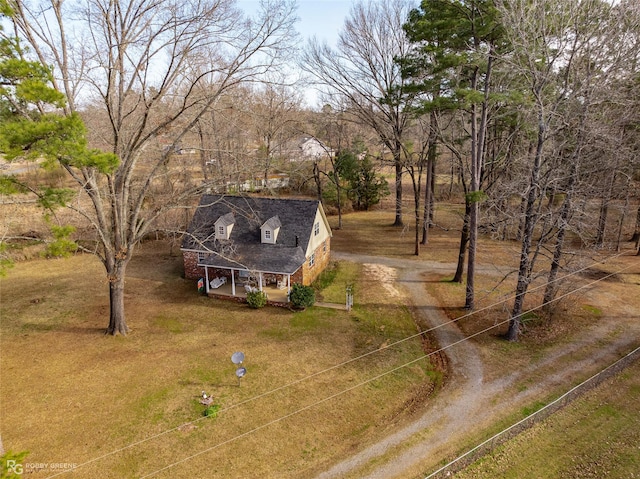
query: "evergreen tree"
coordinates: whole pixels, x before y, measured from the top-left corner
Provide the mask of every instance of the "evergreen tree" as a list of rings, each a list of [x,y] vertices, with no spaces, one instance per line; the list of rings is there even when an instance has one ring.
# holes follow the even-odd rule
[[[350,151],[342,151],[337,155],[336,162],[336,171],[341,179],[345,180],[348,184],[347,191],[348,198],[352,201],[354,208],[360,210],[367,210],[379,203],[382,198],[390,193],[387,183],[384,178],[377,174],[375,166],[370,157],[365,154],[361,159],[354,153]]]
[[[457,110],[466,114],[469,132],[470,179],[466,196],[469,230],[463,230],[461,241],[468,242],[467,281],[465,307],[472,310],[474,306],[474,284],[478,229],[479,203],[484,197],[481,186],[485,162],[492,89],[492,75],[499,52],[504,48],[504,36],[493,0],[423,0],[418,9],[412,10],[404,29],[413,46],[409,54],[399,60],[403,68],[403,75],[413,79],[412,88],[421,92],[425,111],[441,109]]]

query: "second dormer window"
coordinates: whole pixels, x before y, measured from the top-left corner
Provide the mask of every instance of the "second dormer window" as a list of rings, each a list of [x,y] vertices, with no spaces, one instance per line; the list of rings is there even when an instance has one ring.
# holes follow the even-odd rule
[[[277,215],[268,219],[261,227],[261,242],[269,244],[276,244],[277,239],[281,226],[282,226],[279,218]]]
[[[217,240],[229,240],[231,235],[232,230],[235,222],[234,217],[232,213],[227,213],[219,218],[215,223],[215,234]]]

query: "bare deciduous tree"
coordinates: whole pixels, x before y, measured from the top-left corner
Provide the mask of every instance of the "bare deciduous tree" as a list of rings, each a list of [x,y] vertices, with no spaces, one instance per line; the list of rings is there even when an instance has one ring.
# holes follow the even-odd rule
[[[249,102],[250,110],[249,114],[252,122],[253,130],[257,136],[259,146],[258,155],[263,171],[265,183],[272,168],[274,157],[288,155],[288,152],[283,150],[294,140],[300,130],[300,110],[302,102],[300,96],[291,88],[285,85],[271,84],[266,84],[262,90],[253,92],[253,99]]]
[[[594,194],[593,188],[587,195],[580,183],[611,154],[616,157],[614,135],[602,131],[601,125],[616,123],[608,113],[606,88],[610,81],[620,75],[628,44],[612,41],[612,36],[619,28],[614,7],[606,2],[570,0],[560,2],[553,0],[506,2],[501,8],[503,21],[514,48],[507,60],[509,68],[528,86],[528,93],[531,130],[536,132],[531,155],[525,164],[528,178],[524,185],[521,248],[515,298],[507,337],[510,341],[518,339],[525,296],[533,278],[536,260],[547,245],[555,238],[545,302],[555,297],[557,275],[564,249],[565,237],[569,229],[579,233],[579,228],[569,223],[577,212],[573,199],[582,193],[584,205]],[[562,192],[563,200],[559,209],[553,203],[557,192]],[[610,182],[599,194],[603,197],[609,196]]]
[[[316,40],[311,41],[301,59],[301,67],[310,74],[314,83],[328,92],[329,98],[336,97],[338,107],[346,100],[357,119],[374,130],[383,144],[391,153],[395,170],[395,226],[403,225],[402,210],[402,175],[403,169],[402,146],[405,129],[410,119],[410,113],[404,89],[405,82],[400,73],[400,69],[394,59],[405,55],[409,46],[402,27],[413,3],[409,0],[377,0],[369,2],[359,2],[355,4],[340,34],[337,48],[333,49],[326,44],[319,44]]]
[[[96,252],[104,265],[109,283],[110,307],[109,334],[126,334],[129,328],[125,319],[124,294],[126,269],[136,245],[151,228],[154,221],[168,208],[180,204],[201,188],[200,184],[177,184],[173,195],[166,196],[149,208],[147,201],[160,179],[172,174],[167,166],[175,157],[175,149],[181,141],[214,106],[224,93],[235,85],[256,80],[279,64],[295,35],[293,31],[295,4],[287,0],[264,1],[254,18],[246,18],[229,0],[206,0],[198,2],[177,2],[166,0],[129,0],[125,1],[91,0],[82,3],[74,10],[64,2],[43,0],[29,3],[15,1],[17,31],[30,46],[41,63],[54,65],[55,87],[68,97],[68,112],[76,111],[83,102],[90,102],[106,121],[101,124],[102,146],[119,156],[120,164],[112,173],[102,174],[94,168],[76,168],[66,164],[62,165],[85,197],[69,205],[93,225],[98,246]]]

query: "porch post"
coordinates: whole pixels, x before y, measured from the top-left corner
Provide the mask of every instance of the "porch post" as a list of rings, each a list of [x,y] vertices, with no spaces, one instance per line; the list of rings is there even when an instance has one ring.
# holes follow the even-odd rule
[[[205,288],[207,295],[209,292],[209,285],[208,272],[208,268],[205,264]]]
[[[291,276],[289,273],[287,276],[287,302],[291,301],[289,300],[291,289]]]
[[[234,296],[236,295],[235,288],[235,276],[234,271],[235,271],[232,267],[231,269],[232,289],[232,295]]]
[[[259,272],[259,278],[258,276],[259,286],[259,291],[263,292],[262,279],[262,272]]]

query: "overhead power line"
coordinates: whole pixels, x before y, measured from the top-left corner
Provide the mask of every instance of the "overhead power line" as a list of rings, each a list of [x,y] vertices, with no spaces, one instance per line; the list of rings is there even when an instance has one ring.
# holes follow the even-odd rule
[[[386,376],[430,357],[436,354],[444,351],[452,347],[488,332],[497,327],[509,322],[513,317],[500,322],[436,350],[379,374],[357,384],[321,399],[315,402],[273,420],[267,422],[250,430],[219,443],[143,476],[142,479],[150,477],[225,445],[303,412],[329,401]],[[620,273],[631,267],[630,265],[622,269],[604,276],[563,294],[552,300],[523,312],[515,317],[521,317],[538,309],[568,296],[610,277]]]
[[[479,331],[460,340],[364,381],[284,416],[280,417],[198,453],[145,476],[150,476],[214,449],[231,442],[321,404],[401,369],[423,360],[463,342],[485,333],[514,319],[525,315],[610,277],[632,267],[628,266],[613,273],[608,274],[591,282],[568,292],[548,302],[526,311],[513,318],[509,318],[483,330]],[[299,379],[256,395],[239,402],[220,409],[219,414],[242,406],[344,366],[372,355],[392,348],[400,344],[479,313],[490,309],[514,298],[514,294],[497,302],[435,326],[406,337],[389,344],[384,348],[376,349],[311,374]],[[131,443],[79,464],[75,468],[62,471],[47,477],[52,478],[91,464],[181,429],[188,425],[192,425],[207,418],[201,417]],[[609,257],[604,260],[596,262],[554,280],[560,281],[580,273],[598,264],[602,264],[612,259],[625,255],[627,253],[619,253]],[[533,291],[546,286],[548,282],[529,290]]]

